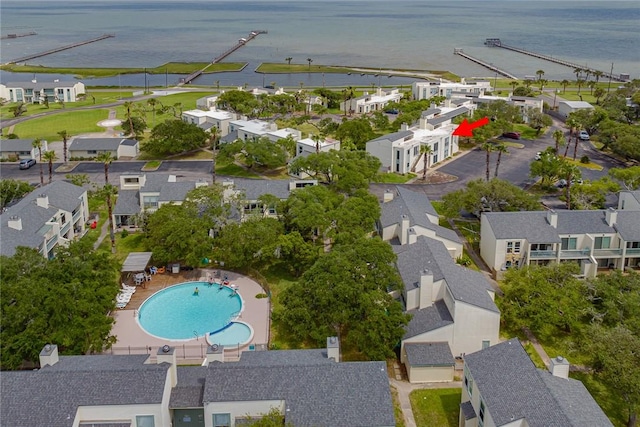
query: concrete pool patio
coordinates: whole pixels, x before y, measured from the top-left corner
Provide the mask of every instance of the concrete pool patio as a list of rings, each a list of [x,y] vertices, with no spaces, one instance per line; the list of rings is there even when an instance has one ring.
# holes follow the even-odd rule
[[[149,354],[155,358],[155,349],[165,344],[175,346],[178,352],[178,358],[183,360],[187,363],[204,359],[207,349],[207,343],[204,337],[195,338],[188,340],[170,340],[157,338],[145,332],[139,325],[137,320],[138,310],[144,301],[157,292],[170,286],[185,282],[196,281],[207,282],[209,276],[214,277],[216,269],[195,269],[191,271],[182,271],[176,274],[168,272],[154,275],[150,281],[144,282],[144,286],[139,286],[125,309],[112,312],[112,316],[115,320],[111,333],[117,340],[109,351],[104,352],[110,354]],[[243,311],[237,320],[249,324],[253,330],[253,336],[249,344],[243,347],[237,347],[225,348],[225,359],[234,360],[238,358],[241,352],[249,349],[249,345],[266,348],[268,343],[270,319],[270,306],[268,298],[256,298],[256,295],[265,293],[262,287],[256,282],[248,277],[234,272],[219,269],[221,277],[227,276],[230,283],[236,285],[243,302]]]

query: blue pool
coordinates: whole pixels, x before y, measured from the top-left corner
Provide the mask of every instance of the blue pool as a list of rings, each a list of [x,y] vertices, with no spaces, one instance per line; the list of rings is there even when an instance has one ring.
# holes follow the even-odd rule
[[[236,294],[228,287],[219,288],[217,284],[210,286],[205,282],[188,282],[167,288],[158,292],[146,300],[139,309],[138,320],[141,327],[148,333],[156,337],[173,340],[186,340],[207,335],[211,332],[219,331],[228,326],[240,313],[243,305],[240,295]],[[198,290],[197,296],[194,291],[197,286]]]
[[[250,341],[253,335],[253,331],[251,327],[243,322],[235,321],[232,322],[226,327],[207,336],[207,342],[210,344],[219,344],[227,347],[240,346]]]

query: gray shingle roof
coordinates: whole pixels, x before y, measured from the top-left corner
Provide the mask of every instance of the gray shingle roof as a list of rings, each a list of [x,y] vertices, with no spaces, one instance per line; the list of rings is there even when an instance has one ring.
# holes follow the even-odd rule
[[[284,365],[288,366],[330,363],[335,363],[327,357],[327,353],[326,349],[312,349],[310,350],[290,350],[270,351],[248,352],[243,352],[241,359],[238,363],[239,365],[262,366],[277,366]]]
[[[470,401],[466,401],[460,405],[460,411],[463,415],[466,421],[474,418],[477,416]]]
[[[80,197],[86,192],[83,188],[64,181],[55,181],[28,194],[20,201],[7,209],[5,213],[0,216],[0,233],[2,240],[0,247],[0,254],[10,256],[14,255],[16,247],[21,246],[36,248],[43,242],[44,235],[41,229],[60,209],[70,212],[80,205]],[[20,218],[22,222],[22,230],[9,229],[8,222],[13,215]],[[49,203],[48,209],[36,205],[36,200],[40,194],[46,195]],[[71,222],[71,217],[66,219]]]
[[[431,107],[421,113],[421,116],[424,117],[428,117],[428,116],[441,113],[441,109],[437,108],[431,108]]]
[[[72,87],[78,82],[73,81],[44,82],[39,82],[27,81],[25,82],[8,82],[4,85],[8,88],[14,88],[37,89],[59,88]]]
[[[623,239],[627,242],[640,242],[640,211],[626,211],[622,210],[617,212],[617,220],[615,224],[615,228]]]
[[[246,200],[256,200],[263,195],[270,194],[280,199],[287,199],[290,193],[289,186],[290,180],[277,180],[255,179],[239,178],[235,177],[229,181],[232,181],[236,189],[245,191],[244,192]]]
[[[406,343],[404,347],[407,355],[408,362],[411,367],[436,367],[453,366],[455,365],[455,361],[448,343],[446,342],[432,342],[428,343]]]
[[[60,357],[58,364],[46,367],[37,371],[0,372],[0,380],[2,415],[1,426],[28,427],[39,425],[55,427],[72,427],[78,406],[109,405],[144,405],[161,403],[169,364],[143,364],[147,357],[143,356],[112,356]]]
[[[177,377],[178,381],[176,387],[172,388],[169,408],[186,408],[203,407],[202,397],[203,397],[207,368],[202,366],[177,366]]]
[[[116,203],[113,209],[113,214],[118,215],[132,215],[140,213],[140,203],[139,194],[138,190],[119,190],[117,198]]]
[[[412,315],[412,318],[406,328],[406,331],[403,340],[437,329],[454,324],[453,319],[446,305],[443,300],[437,300],[432,306],[418,310],[409,311],[408,313]]]
[[[161,202],[182,201],[185,199],[188,192],[196,188],[195,186],[195,182],[166,182],[161,188],[159,194],[158,201]]]
[[[554,378],[545,377],[546,373],[537,369],[522,346],[518,339],[513,339],[465,356],[465,362],[485,404],[496,425],[504,425],[520,419],[525,419],[529,427],[567,426],[611,426],[599,407],[578,381],[562,379],[562,384]]]
[[[34,146],[32,146],[34,139],[0,139],[0,152],[12,152],[25,151],[30,152]]]
[[[393,250],[398,256],[396,264],[407,290],[413,289],[419,285],[421,272],[426,269],[433,273],[433,281],[445,280],[446,284],[455,300],[496,312],[500,312],[487,291],[492,290],[491,285],[481,273],[457,265],[452,259],[443,243],[437,240],[422,236],[418,236],[417,241],[411,245],[393,246]]]
[[[393,142],[399,140],[401,140],[414,134],[413,132],[409,130],[404,130],[406,131],[401,131],[384,135],[369,141],[367,142],[389,141]]]
[[[286,400],[286,421],[297,427],[348,426],[395,426],[395,421],[385,362],[348,362],[346,363],[325,363],[287,366],[285,365],[255,366],[227,363],[209,364],[203,402],[214,402],[266,400]],[[267,352],[255,352],[256,355]]]
[[[433,223],[428,219],[427,214],[439,217],[428,198],[424,193],[412,190],[403,186],[388,187],[394,194],[394,199],[388,202],[381,204],[381,217],[380,222],[383,228],[395,224],[400,223],[403,215],[407,215],[410,220],[410,226],[417,225],[433,231],[438,236],[453,242],[460,242],[460,239],[454,231]]]
[[[93,150],[116,151],[120,145],[136,145],[137,141],[125,139],[126,138],[75,138],[68,147],[69,151],[82,151]],[[126,144],[127,141],[131,141]]]
[[[460,107],[448,112],[427,120],[428,124],[436,125],[442,123],[460,115],[468,113],[470,110],[466,107]]]

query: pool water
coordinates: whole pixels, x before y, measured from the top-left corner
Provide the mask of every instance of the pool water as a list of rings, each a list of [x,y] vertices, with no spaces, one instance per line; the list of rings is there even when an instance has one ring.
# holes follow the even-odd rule
[[[186,340],[207,335],[211,332],[222,329],[238,316],[242,309],[242,301],[240,296],[227,287],[220,289],[217,284],[210,286],[205,282],[190,282],[170,287],[158,292],[146,300],[139,309],[138,318],[139,325],[148,333],[159,338],[175,340]],[[198,293],[193,292],[198,288]]]
[[[207,337],[208,343],[221,345],[231,347],[231,346],[242,345],[250,341],[253,335],[253,331],[250,326],[243,322],[233,322],[223,329],[214,333]]]

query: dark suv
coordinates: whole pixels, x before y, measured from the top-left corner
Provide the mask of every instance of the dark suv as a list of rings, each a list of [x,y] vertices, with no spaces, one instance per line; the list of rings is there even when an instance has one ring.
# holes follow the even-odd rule
[[[32,158],[28,159],[22,159],[19,164],[20,169],[28,169],[32,166],[36,164],[36,160]]]

